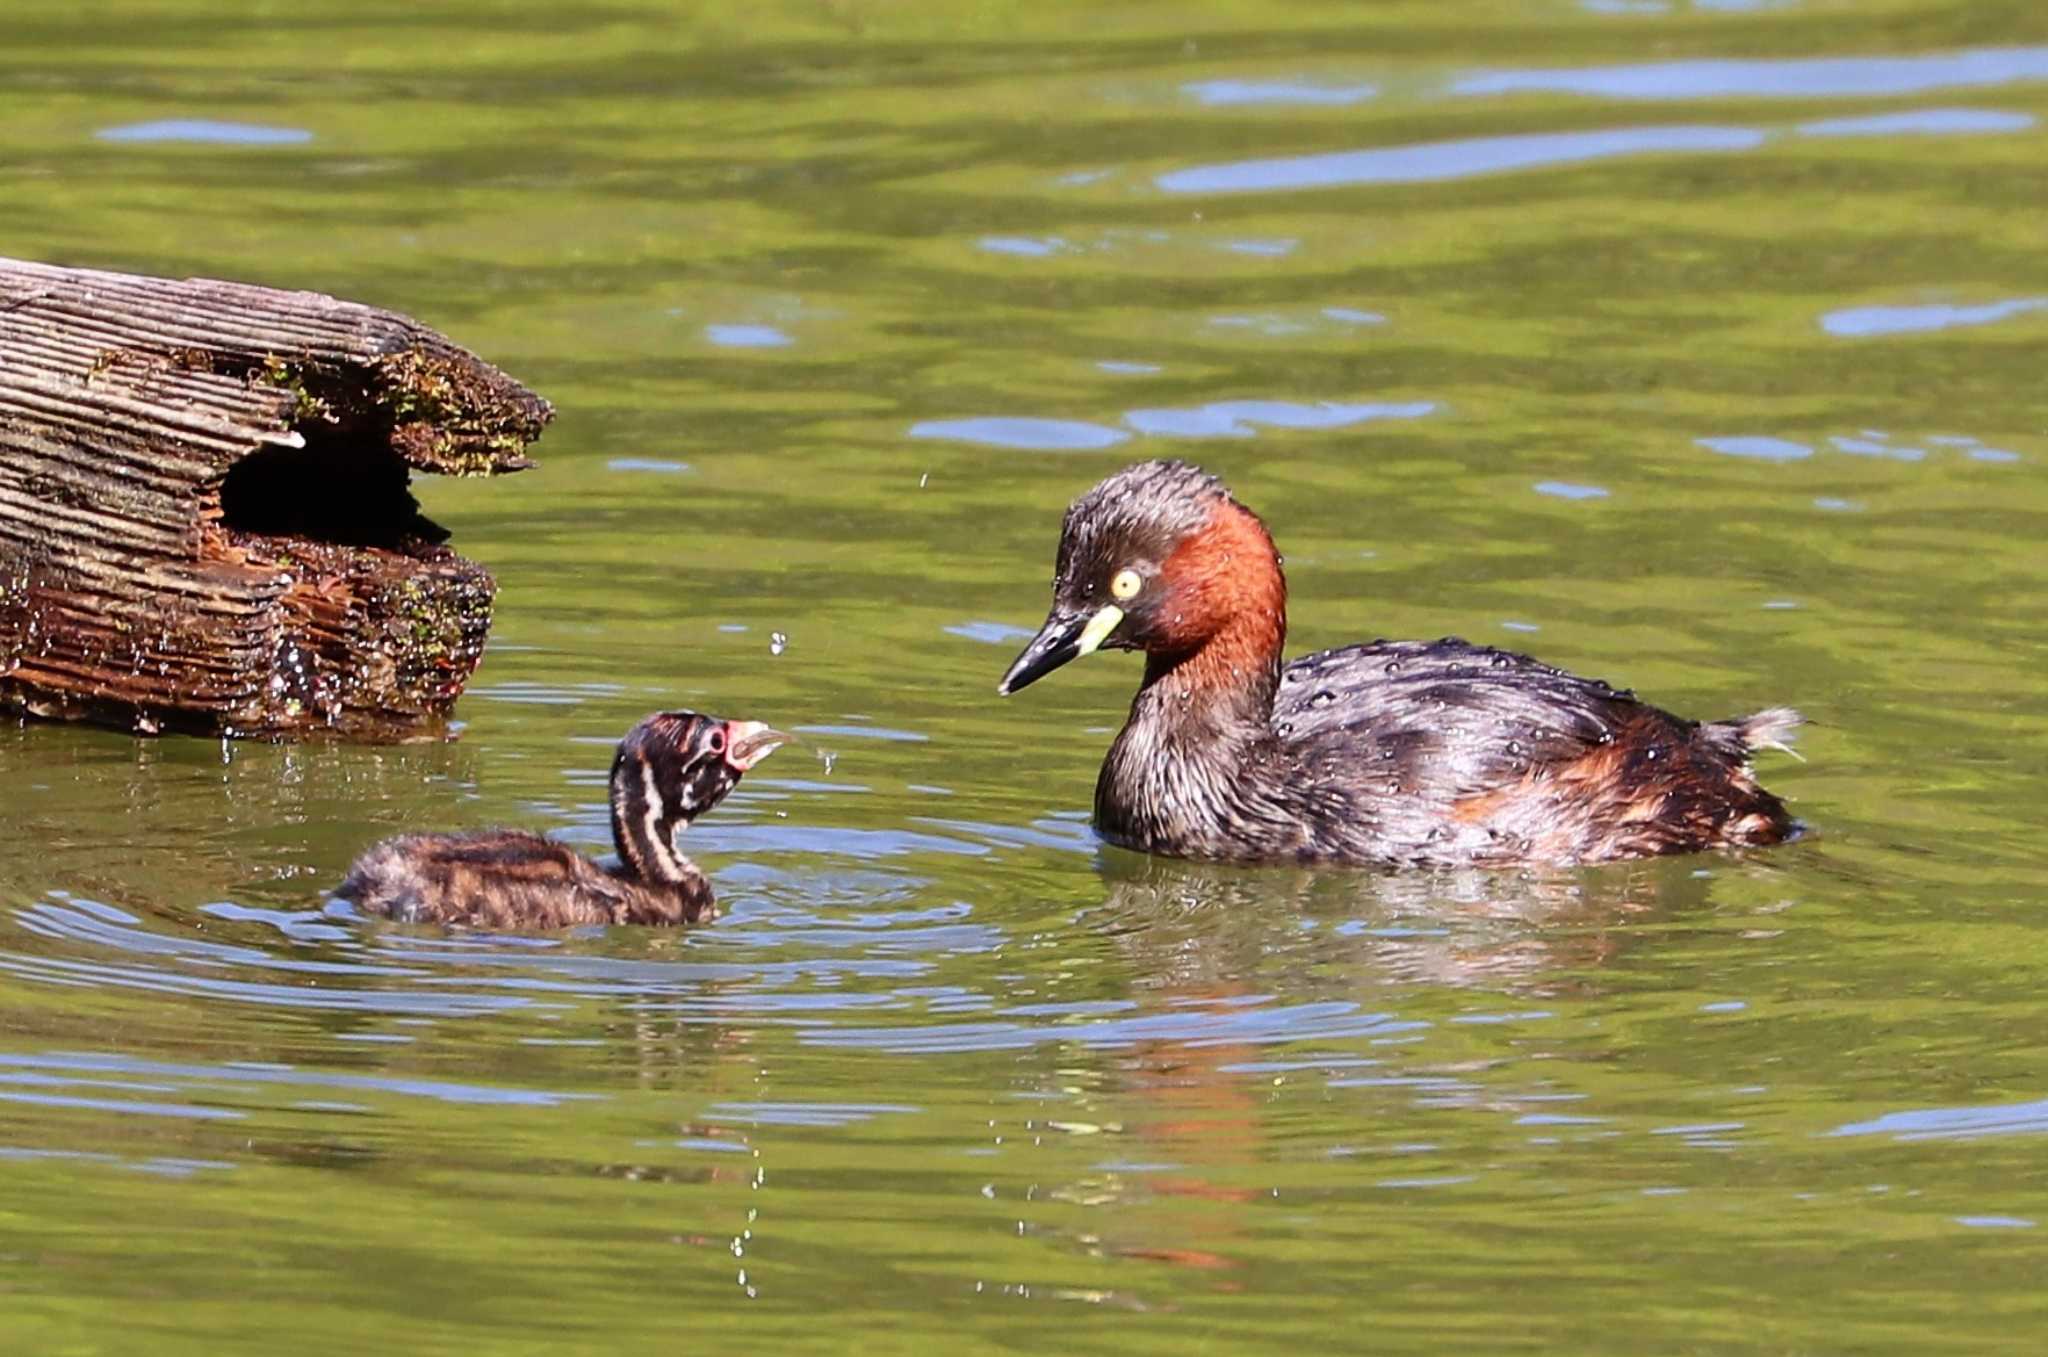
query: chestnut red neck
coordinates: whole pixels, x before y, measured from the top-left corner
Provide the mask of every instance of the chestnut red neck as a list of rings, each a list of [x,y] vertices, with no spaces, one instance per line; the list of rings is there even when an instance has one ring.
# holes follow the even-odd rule
[[[1162,565],[1162,574],[1171,589],[1162,644],[1148,653],[1146,685],[1169,680],[1191,700],[1227,696],[1244,699],[1264,719],[1276,690],[1286,631],[1286,585],[1280,559],[1265,525],[1254,513],[1226,497],[1216,499],[1206,525],[1183,540]]]

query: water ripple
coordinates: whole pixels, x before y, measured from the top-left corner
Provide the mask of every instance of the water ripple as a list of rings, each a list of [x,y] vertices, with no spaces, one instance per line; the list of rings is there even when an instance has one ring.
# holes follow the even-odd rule
[[[948,626],[942,629],[949,634],[991,645],[1012,645],[1021,640],[1029,640],[1034,633],[1030,629],[991,621],[976,620]]]
[[[285,1064],[242,1062],[203,1064],[155,1060],[103,1053],[58,1051],[38,1054],[0,1054],[0,1067],[22,1070],[62,1071],[85,1074],[141,1075],[230,1088],[253,1085],[326,1088],[381,1092],[465,1105],[554,1106],[569,1102],[595,1099],[594,1095],[379,1075],[363,1075],[321,1070],[301,1070]],[[205,1109],[220,1115],[240,1115],[229,1109]]]
[[[1212,107],[1250,105],[1345,106],[1369,100],[1378,93],[1377,86],[1364,82],[1341,85],[1318,84],[1297,80],[1256,80],[1217,79],[1183,84],[1182,91],[1203,105]]]
[[[1766,142],[1766,132],[1742,127],[1684,125],[1490,137],[1200,166],[1161,174],[1153,182],[1164,192],[1215,194],[1296,190],[1368,184],[1435,182],[1636,155],[1691,153],[1725,153],[1755,149]]]
[[[1694,440],[1698,445],[1721,455],[1776,462],[1802,460],[1812,456],[1812,449],[1808,446],[1783,439],[1765,436],[1746,435],[1742,436],[1705,437]]]
[[[1934,109],[1817,121],[1799,125],[1797,131],[1805,137],[1852,137],[1902,135],[1978,135],[2024,131],[2036,125],[2036,118],[2026,114],[1974,109]]]
[[[1375,403],[1350,404],[1330,401],[1309,403],[1275,400],[1231,400],[1190,408],[1137,409],[1126,414],[1124,422],[1146,435],[1184,438],[1249,437],[1262,427],[1294,429],[1320,429],[1337,428],[1374,420],[1423,418],[1439,409],[1435,402]]]
[[[98,140],[121,143],[155,143],[176,142],[221,145],[256,146],[300,145],[312,141],[314,134],[306,129],[199,119],[169,119],[122,125],[99,130],[94,134]]]
[[[1923,461],[1926,456],[1925,450],[1917,447],[1895,446],[1888,443],[1867,438],[1833,435],[1828,441],[1836,450],[1850,455],[1879,458],[1909,462]]]
[[[1611,492],[1601,486],[1558,481],[1542,481],[1534,484],[1533,488],[1539,493],[1554,497],[1572,500],[1591,500],[1607,498]]]
[[[463,1016],[527,1007],[530,1001],[514,996],[418,993],[259,982],[216,976],[192,976],[168,970],[27,956],[0,951],[0,973],[50,984],[132,990],[258,1003],[281,1008],[357,1011],[434,1016]]]
[[[17,911],[16,919],[26,931],[45,937],[119,949],[123,951],[178,960],[212,968],[261,967],[277,971],[393,978],[417,974],[405,969],[354,962],[326,962],[277,955],[255,948],[175,935],[156,934],[140,928],[138,919],[112,907],[68,896],[63,903],[37,904]],[[219,917],[266,922],[284,931],[305,922],[307,916],[216,906],[208,909]]]
[[[110,1153],[23,1146],[0,1146],[0,1161],[31,1162],[51,1160],[111,1166],[164,1177],[185,1178],[200,1172],[231,1170],[237,1166],[229,1162],[173,1156],[155,1156],[138,1159]]]
[[[625,692],[624,685],[609,682],[549,683],[533,681],[508,681],[496,683],[470,685],[468,697],[525,705],[564,706],[580,705],[589,699],[613,696]]]
[[[871,724],[807,724],[794,727],[797,733],[826,735],[857,739],[865,739],[901,743],[926,743],[930,737],[921,733]]]
[[[1423,1030],[1428,1023],[1398,1019],[1386,1012],[1369,1012],[1350,1002],[1330,1001],[1268,1007],[1245,1005],[1210,1011],[1185,1011],[1128,1018],[1036,1025],[1001,1022],[962,1023],[922,1027],[834,1028],[802,1031],[801,1038],[808,1045],[868,1049],[901,1054],[1019,1050],[1050,1043],[1076,1043],[1092,1048],[1119,1047],[1165,1040],[1184,1047],[1247,1045],[1330,1039]]]
[[[757,348],[773,348],[790,346],[795,342],[786,334],[775,327],[761,324],[712,324],[705,327],[705,336],[709,342],[722,347]]]
[[[982,237],[977,243],[977,247],[987,253],[1036,258],[1047,257],[1073,249],[1067,241],[1057,237],[1039,238],[1005,236]]]
[[[1982,49],[1918,56],[1678,61],[1622,66],[1482,72],[1455,80],[1449,90],[1455,96],[1487,96],[1518,93],[1560,93],[1619,100],[1679,100],[1721,98],[1810,98],[1897,96],[1950,88],[1976,88],[2048,79],[2048,47]]]
[[[1842,309],[1825,314],[1819,322],[1826,333],[1842,336],[1867,336],[1922,332],[1989,324],[2015,316],[2048,308],[2048,298],[2020,298],[1972,306],[1939,304],[1916,306],[1877,306]]]
[[[1085,817],[1076,819],[1044,818],[1027,825],[1009,825],[932,817],[914,817],[916,822],[971,836],[995,846],[1031,848],[1047,848],[1071,852],[1092,852],[1099,846],[1094,830]]]
[[[995,416],[925,421],[913,425],[908,434],[913,438],[958,441],[1005,448],[1046,451],[1085,451],[1110,447],[1129,439],[1128,432],[1080,421],[1038,418]]]
[[[2001,1106],[1917,1109],[1886,1114],[1868,1121],[1845,1124],[1826,1134],[1845,1137],[1879,1135],[1902,1141],[1973,1140],[1991,1136],[2048,1133],[2048,1098],[2031,1102]]]
[[[608,470],[624,472],[646,472],[660,474],[680,474],[690,472],[693,468],[687,463],[666,459],[621,457],[609,459],[606,464]]]
[[[911,1114],[923,1110],[913,1105],[878,1103],[729,1102],[717,1104],[704,1110],[699,1119],[713,1123],[807,1127],[842,1128],[888,1114]]]
[[[56,1108],[196,1120],[240,1120],[245,1114],[236,1110],[180,1103],[165,1103],[135,1100],[94,1098],[75,1095],[35,1094],[0,1090],[0,1102]]]
[[[920,928],[890,928],[885,931],[844,923],[832,923],[809,927],[785,927],[761,930],[728,927],[721,932],[735,941],[749,943],[797,944],[820,949],[868,948],[878,953],[934,951],[957,953],[984,953],[996,951],[1008,939],[1005,933],[991,926],[966,924]]]

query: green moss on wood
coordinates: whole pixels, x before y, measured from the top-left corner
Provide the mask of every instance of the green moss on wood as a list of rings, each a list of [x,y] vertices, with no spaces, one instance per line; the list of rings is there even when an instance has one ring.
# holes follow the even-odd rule
[[[267,357],[254,377],[259,383],[288,391],[295,398],[289,417],[293,425],[317,421],[332,422],[335,418],[334,408],[328,400],[318,395],[309,387],[305,371],[273,355]]]

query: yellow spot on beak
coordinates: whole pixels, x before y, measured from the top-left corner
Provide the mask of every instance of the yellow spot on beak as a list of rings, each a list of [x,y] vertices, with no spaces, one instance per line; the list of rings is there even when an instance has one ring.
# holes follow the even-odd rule
[[[1121,608],[1113,604],[1105,606],[1092,616],[1080,634],[1077,643],[1077,656],[1086,656],[1094,652],[1122,621],[1125,615]]]

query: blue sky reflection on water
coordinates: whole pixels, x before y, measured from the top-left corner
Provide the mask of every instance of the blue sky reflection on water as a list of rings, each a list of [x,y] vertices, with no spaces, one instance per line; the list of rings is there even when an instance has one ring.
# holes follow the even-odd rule
[[[2012,47],[1920,55],[1787,59],[1677,61],[1623,66],[1490,71],[1459,77],[1449,87],[1453,95],[1471,97],[1524,93],[1560,93],[1615,100],[1685,100],[1689,99],[1883,97],[2048,80],[2048,47]]]
[[[1272,192],[1366,184],[1434,182],[1636,155],[1724,153],[1754,149],[1764,143],[1767,134],[1751,128],[1707,126],[1667,126],[1481,138],[1200,166],[1161,174],[1153,181],[1164,192],[1195,194]]]
[[[1850,337],[1864,337],[1906,334],[1987,325],[2048,308],[2048,297],[2015,299],[1972,305],[1942,303],[1919,305],[1878,305],[1853,307],[1829,312],[1820,318],[1820,327],[1829,334]]]
[[[294,127],[272,126],[206,119],[165,119],[105,128],[94,134],[103,142],[136,144],[169,143],[262,147],[303,145],[313,141],[314,135],[310,130]]]

